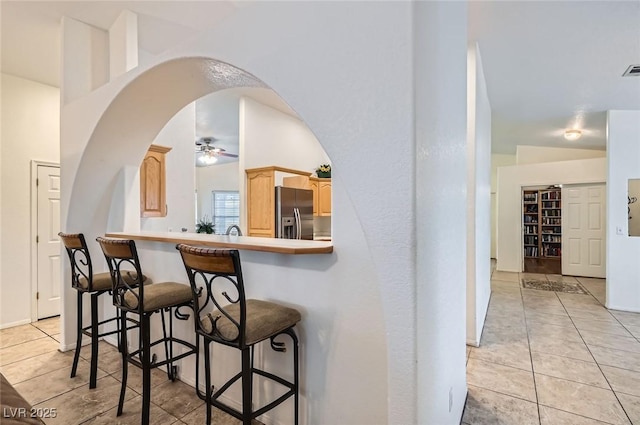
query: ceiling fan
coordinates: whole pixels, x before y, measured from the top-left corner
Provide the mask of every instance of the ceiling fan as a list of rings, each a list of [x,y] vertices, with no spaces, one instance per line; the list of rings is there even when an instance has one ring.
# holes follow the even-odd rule
[[[218,161],[218,157],[224,156],[234,158],[239,157],[236,154],[226,153],[225,149],[213,146],[212,144],[216,139],[212,137],[202,137],[196,141],[196,146],[195,150],[196,154],[196,166],[201,167],[209,166],[214,164]]]

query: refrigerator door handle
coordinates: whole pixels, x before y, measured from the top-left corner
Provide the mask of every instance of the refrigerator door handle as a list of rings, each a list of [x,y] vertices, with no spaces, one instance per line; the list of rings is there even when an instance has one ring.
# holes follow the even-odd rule
[[[298,219],[297,208],[295,207],[293,208],[294,220],[294,230],[293,239],[297,239],[298,237]]]
[[[296,228],[296,232],[295,239],[301,239],[301,234],[302,230],[300,213],[298,207],[294,208],[294,215]]]

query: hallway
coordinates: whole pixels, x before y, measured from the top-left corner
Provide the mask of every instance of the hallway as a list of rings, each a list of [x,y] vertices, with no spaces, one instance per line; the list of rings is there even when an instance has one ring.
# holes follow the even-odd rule
[[[610,311],[603,307],[605,296],[605,281],[601,279],[577,278],[566,276],[513,273],[495,271],[492,275],[492,293],[480,347],[467,347],[467,376],[469,392],[462,423],[471,425],[482,424],[539,424],[543,425],[584,424],[640,424],[640,314]],[[525,280],[566,282],[585,289],[587,293],[581,294],[522,288],[521,279]]]

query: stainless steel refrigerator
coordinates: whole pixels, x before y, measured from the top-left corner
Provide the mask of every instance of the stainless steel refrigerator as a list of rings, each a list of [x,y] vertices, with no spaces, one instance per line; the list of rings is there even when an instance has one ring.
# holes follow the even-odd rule
[[[313,240],[313,194],[312,190],[300,189],[278,186],[275,187],[276,219],[276,237],[290,239],[302,239]]]

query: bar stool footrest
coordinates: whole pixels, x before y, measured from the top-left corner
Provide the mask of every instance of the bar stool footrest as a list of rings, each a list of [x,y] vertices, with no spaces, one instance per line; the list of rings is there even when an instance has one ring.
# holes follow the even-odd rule
[[[161,343],[167,342],[176,343],[188,348],[188,351],[176,356],[163,360],[159,362],[153,362],[150,368],[156,368],[181,359],[188,356],[196,353],[196,347],[195,345],[181,339],[173,337],[168,337],[157,340],[150,344],[150,348]],[[142,363],[138,359],[139,354],[141,353],[142,349],[139,349],[132,352],[127,353],[127,358],[129,362],[135,365],[140,368],[142,368]]]
[[[92,326],[90,325],[82,328],[82,334],[92,338],[92,331],[91,333]],[[116,329],[116,330],[105,332],[98,332],[97,337],[99,338],[110,335],[120,332]],[[101,326],[108,323],[119,320],[119,317],[115,317],[98,322],[97,326]],[[129,330],[139,328],[139,322],[132,320],[131,321],[136,324],[126,329]]]
[[[252,420],[259,416],[274,408],[295,394],[296,392],[295,384],[271,373],[255,368],[251,368],[252,373],[259,375],[276,382],[289,389],[289,390],[275,400],[256,410],[252,414]],[[212,394],[210,402],[211,405],[222,410],[238,419],[242,420],[242,412],[218,400],[219,397],[242,376],[242,372],[240,372],[225,382],[225,384]],[[200,396],[200,391],[197,392],[200,398],[206,401],[206,396]]]

